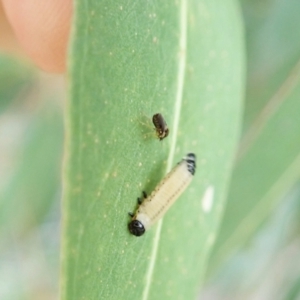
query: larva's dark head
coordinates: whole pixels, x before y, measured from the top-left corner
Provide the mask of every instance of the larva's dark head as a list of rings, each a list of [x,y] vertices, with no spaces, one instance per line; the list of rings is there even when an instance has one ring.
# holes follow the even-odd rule
[[[188,171],[193,175],[195,174],[196,166],[196,155],[193,153],[188,153],[186,156],[185,161],[186,159]]]
[[[143,224],[139,221],[137,220],[133,220],[128,224],[128,228],[130,232],[130,233],[136,236],[140,236],[144,234],[145,233],[145,229]]]

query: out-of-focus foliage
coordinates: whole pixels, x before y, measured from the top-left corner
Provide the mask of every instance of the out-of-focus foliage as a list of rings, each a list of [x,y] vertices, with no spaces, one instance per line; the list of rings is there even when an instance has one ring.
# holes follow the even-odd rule
[[[297,219],[299,208],[299,193],[291,191],[300,179],[300,120],[299,116],[300,106],[300,29],[299,24],[300,2],[295,0],[281,1],[243,1],[243,9],[246,26],[246,38],[248,61],[247,93],[244,117],[244,128],[233,174],[226,210],[208,270],[209,286],[202,295],[206,299],[288,299],[289,295],[299,295],[299,265],[291,263],[291,259],[299,249],[299,235]],[[273,238],[277,235],[276,246]],[[291,278],[290,284],[285,283]],[[289,251],[293,252],[289,258]],[[283,266],[286,258],[286,267]]]
[[[0,113],[4,112],[4,110],[8,108],[6,107],[13,104],[13,103],[18,104],[15,102],[22,102],[26,96],[27,91],[31,88],[33,83],[35,79],[35,75],[32,69],[10,56],[6,55],[1,55],[0,58]]]
[[[49,76],[41,75],[24,63],[5,55],[0,55],[0,166],[0,266],[0,299],[54,299],[57,295],[58,256],[59,218],[59,202],[61,191],[60,180],[63,130],[62,123],[61,102],[62,94],[59,82]]]
[[[299,260],[300,246],[300,204],[300,185],[298,184],[286,195],[282,198],[280,203],[276,209],[252,239],[247,244],[245,248],[236,250],[232,256],[224,264],[215,277],[201,294],[201,299],[210,300],[222,299],[227,300],[231,299],[235,300],[242,299],[283,299],[290,300],[299,298],[300,286],[300,264]]]

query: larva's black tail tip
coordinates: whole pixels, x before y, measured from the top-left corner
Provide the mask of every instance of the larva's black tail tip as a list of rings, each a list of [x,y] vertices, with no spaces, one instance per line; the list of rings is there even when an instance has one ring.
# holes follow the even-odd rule
[[[192,160],[196,161],[196,155],[193,153],[188,153],[186,156],[186,157],[188,160]]]
[[[193,175],[195,174],[196,166],[196,155],[193,153],[188,153],[186,156],[185,161],[186,159],[188,171]]]

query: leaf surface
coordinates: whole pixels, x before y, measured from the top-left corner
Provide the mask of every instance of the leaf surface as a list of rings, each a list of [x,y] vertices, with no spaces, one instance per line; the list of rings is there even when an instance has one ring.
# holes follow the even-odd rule
[[[237,4],[233,1],[151,1],[91,1],[77,1],[75,8],[76,14],[70,56],[70,98],[67,109],[67,135],[64,190],[63,242],[62,299],[193,299],[199,287],[209,251],[214,241],[223,208],[234,152],[239,130],[243,92],[243,49],[241,25]],[[149,194],[168,171],[188,152],[197,154],[197,170],[193,182],[161,221],[139,238],[129,234],[126,226],[130,220],[126,212],[135,210],[136,199],[144,189]],[[164,116],[170,128],[170,136],[161,142],[155,137],[151,117],[158,112]]]

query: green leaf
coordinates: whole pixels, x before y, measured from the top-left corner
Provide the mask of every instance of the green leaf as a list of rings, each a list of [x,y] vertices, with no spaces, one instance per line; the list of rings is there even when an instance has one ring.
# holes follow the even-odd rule
[[[238,8],[235,1],[180,1],[172,3],[164,1],[131,2],[90,0],[76,2],[74,28],[70,56],[70,99],[67,106],[67,133],[64,187],[63,244],[62,299],[191,299],[197,294],[209,252],[215,237],[222,212],[236,143],[239,132],[243,91],[243,39]],[[127,212],[135,210],[137,198],[144,189],[149,193],[168,171],[189,151],[197,154],[197,170],[193,182],[163,219],[143,236],[138,238],[129,234],[127,227],[129,220]],[[170,128],[170,136],[161,142],[156,138],[150,121],[153,113],[162,112]]]
[[[270,6],[261,27],[256,30],[249,30],[249,78],[245,117],[245,129],[241,142],[230,190],[228,205],[226,209],[220,233],[210,261],[210,274],[215,271],[236,251],[244,247],[259,230],[264,222],[273,212],[283,198],[291,189],[299,179],[300,157],[300,145],[299,141],[300,123],[299,115],[300,105],[300,66],[299,55],[300,45],[298,37],[299,29],[296,25],[298,21],[295,11],[299,11],[300,5],[298,1],[292,1],[292,5],[286,2],[279,2]],[[252,5],[250,2],[244,10],[247,12]],[[276,52],[271,50],[276,48]]]

